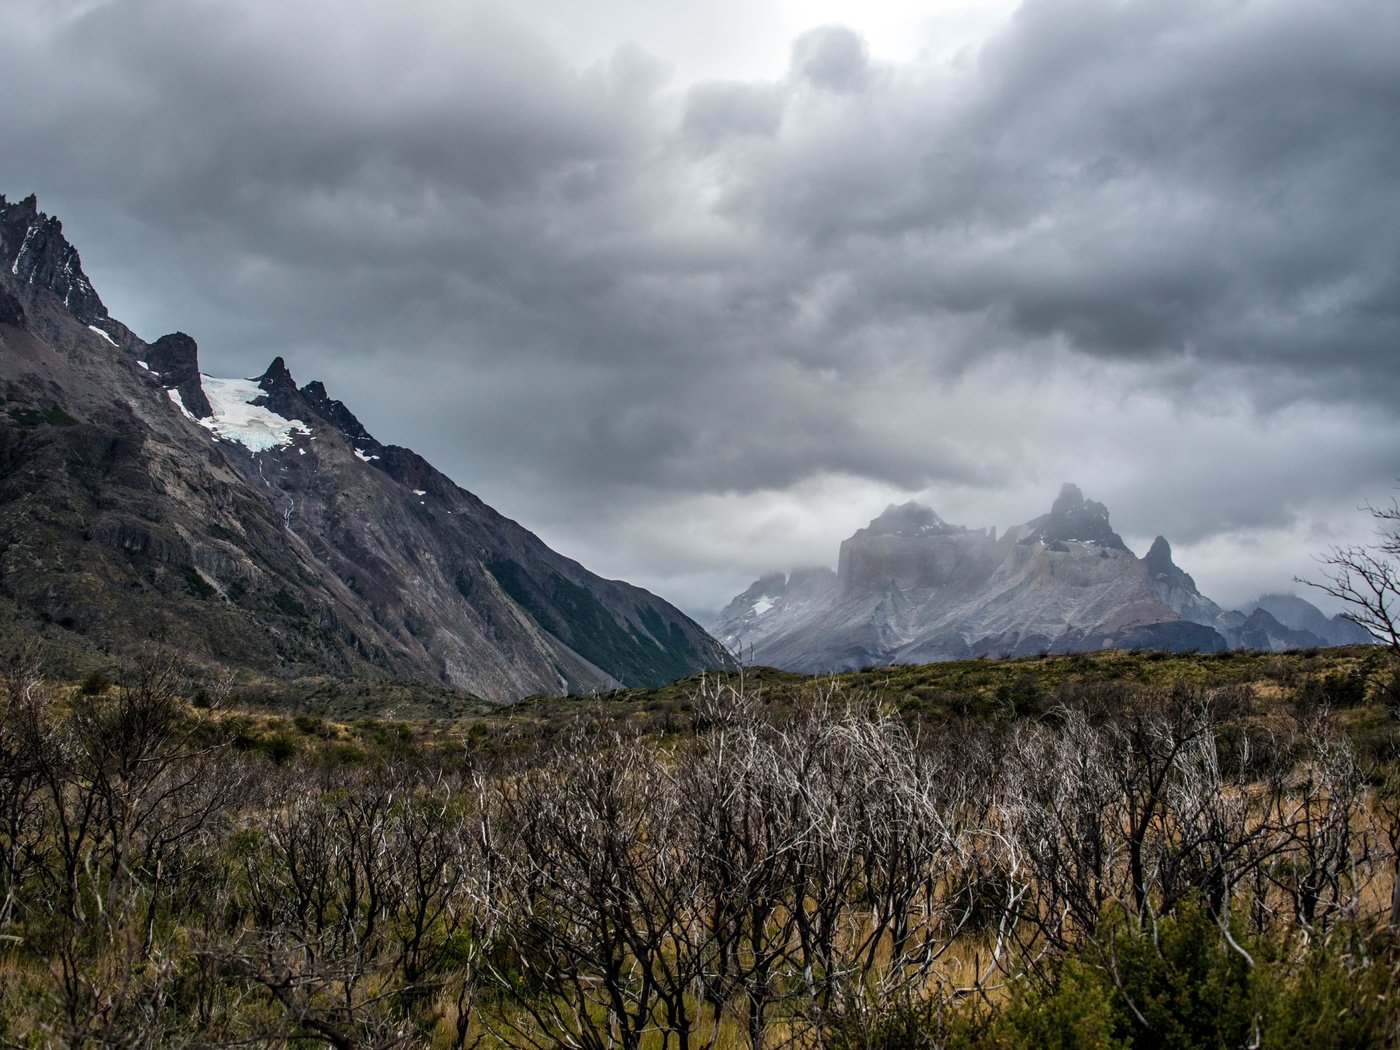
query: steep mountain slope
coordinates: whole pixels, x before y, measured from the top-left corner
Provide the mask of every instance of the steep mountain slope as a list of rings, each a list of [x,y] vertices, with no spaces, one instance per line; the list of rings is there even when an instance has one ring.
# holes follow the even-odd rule
[[[1140,647],[1212,651],[1226,644],[1212,628],[1189,621],[1167,606],[1154,590],[1146,565],[1132,554],[1111,527],[1105,506],[1085,498],[1076,486],[1066,485],[1049,512],[998,537],[994,530],[973,530],[948,524],[917,503],[891,508],[841,544],[837,573],[826,588],[800,602],[789,599],[792,582],[779,576],[765,577],[728,606],[711,630],[727,645],[742,649],[754,662],[803,671],[819,671],[882,663],[913,663],[991,654]]]
[[[538,692],[581,692],[623,684],[657,684],[728,660],[712,638],[675,608],[641,588],[599,578],[466,492],[409,449],[380,443],[317,381],[298,387],[280,357],[255,380],[219,380],[199,374],[195,340],[176,332],[148,344],[109,316],[57,220],[41,214],[33,198],[12,204],[0,195],[0,629],[12,639],[39,636],[54,654],[112,649],[152,635],[176,638],[193,653],[221,663],[271,672],[363,674],[452,685],[498,701]]]

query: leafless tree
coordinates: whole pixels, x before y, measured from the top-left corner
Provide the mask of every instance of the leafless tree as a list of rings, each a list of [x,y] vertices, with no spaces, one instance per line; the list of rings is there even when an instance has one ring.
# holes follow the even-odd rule
[[[1392,500],[1389,506],[1375,506],[1368,504],[1366,508],[1376,523],[1377,540],[1372,544],[1334,547],[1319,559],[1324,568],[1325,581],[1319,582],[1302,579],[1298,581],[1341,600],[1347,607],[1343,615],[1364,628],[1388,646],[1393,654],[1400,655],[1400,501]]]
[[[575,1047],[596,1050],[614,1046],[633,1049],[653,1030],[690,1047],[696,1022],[692,1002],[697,976],[692,967],[699,954],[677,934],[695,926],[694,864],[680,847],[678,798],[663,756],[651,747],[605,735],[592,734],[570,741],[544,763],[500,783],[500,824],[496,832],[501,872],[500,927],[515,973],[498,970],[502,990],[515,994],[516,1015],[505,1018],[503,1036],[514,1045]]]
[[[42,756],[35,751],[44,736],[38,728],[48,721],[47,711],[52,702],[51,693],[43,681],[40,662],[30,654],[16,659],[0,683],[0,844],[0,935],[9,936],[6,932],[26,896],[28,882],[40,877],[39,869],[50,816],[43,799]]]
[[[1316,711],[1304,727],[1302,751],[1284,800],[1283,827],[1288,836],[1271,876],[1286,895],[1295,924],[1307,936],[1322,934],[1338,918],[1355,916],[1367,886],[1366,872],[1379,846],[1365,818],[1371,809],[1371,792],[1349,741],[1339,730],[1328,711]]]

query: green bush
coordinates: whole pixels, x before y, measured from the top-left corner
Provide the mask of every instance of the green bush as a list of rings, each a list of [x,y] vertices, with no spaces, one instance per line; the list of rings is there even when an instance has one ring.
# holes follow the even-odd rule
[[[1250,966],[1226,941],[1217,925],[1195,901],[1189,901],[1148,929],[1116,915],[1102,921],[1096,942],[1053,963],[1049,981],[1042,984],[1025,981],[1014,986],[1009,1002],[995,1017],[981,1046],[1010,1050],[1210,1050],[1248,1045],[1255,1023],[1250,992]]]
[[[1389,936],[1365,939],[1355,927],[1339,930],[1325,942],[1314,944],[1299,963],[1282,956],[1260,971],[1254,998],[1261,1011],[1261,1046],[1283,1050],[1312,1050],[1316,1048],[1365,1048],[1396,1045],[1400,1040],[1400,1003],[1397,999],[1396,950]]]
[[[1124,1034],[1125,1025],[1121,1004],[1117,1004],[1108,976],[1085,961],[1070,957],[1057,967],[1052,987],[1043,990],[1024,983],[1016,985],[1009,1004],[997,1014],[984,1039],[975,1041],[970,1045],[997,1050],[1118,1050],[1135,1045]]]

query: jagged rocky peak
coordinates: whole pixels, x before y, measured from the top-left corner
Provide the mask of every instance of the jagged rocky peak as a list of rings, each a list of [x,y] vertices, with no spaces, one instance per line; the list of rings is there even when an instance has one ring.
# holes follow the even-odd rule
[[[1165,537],[1158,535],[1142,560],[1155,586],[1180,586],[1193,593],[1198,591],[1194,579],[1174,562],[1170,545]]]
[[[316,417],[332,425],[361,453],[381,454],[384,448],[368,432],[344,403],[330,397],[323,383],[316,379],[299,388],[282,357],[277,356],[256,382],[263,393],[258,403],[287,418],[303,418]]]
[[[1171,546],[1164,536],[1158,535],[1142,560],[1152,580],[1170,583],[1181,582],[1195,590],[1195,583],[1193,578],[1175,563]]]
[[[362,451],[379,445],[353,413],[342,401],[329,397],[325,387],[319,380],[314,380],[301,388],[301,394],[318,415],[338,428],[354,446]]]
[[[0,193],[0,248],[3,252],[3,261],[12,274],[31,284],[48,289],[60,298],[69,312],[85,324],[95,324],[109,317],[106,308],[83,272],[78,252],[64,237],[60,220],[38,211],[36,196],[31,195],[16,203],[10,202]]]
[[[162,336],[151,345],[146,358],[147,365],[164,379],[173,380],[169,385],[177,385],[185,379],[198,376],[198,346],[193,338],[182,332],[176,332]]]
[[[1166,538],[1159,534],[1154,540],[1148,552],[1144,557],[1144,561],[1153,577],[1167,573],[1175,566],[1170,545]]]
[[[855,537],[894,536],[914,537],[957,534],[967,532],[966,528],[949,524],[941,519],[931,508],[913,501],[900,505],[891,504],[865,528],[856,531]]]
[[[267,393],[272,394],[287,391],[297,391],[296,384],[282,356],[276,356],[258,381],[259,386]]]
[[[1127,547],[1110,525],[1108,509],[1103,503],[1086,499],[1078,486],[1072,483],[1065,483],[1053,504],[1050,513],[1030,522],[1030,532],[1022,538],[1021,543],[1043,542],[1048,548],[1069,542],[1091,543],[1104,548],[1127,551]]]
[[[1188,593],[1200,595],[1195,580],[1189,573],[1175,564],[1170,545],[1164,536],[1159,535],[1155,539],[1148,552],[1143,558],[1143,562],[1154,585],[1163,594],[1162,588],[1178,587]],[[1176,610],[1188,619],[1195,619],[1181,609]]]
[[[255,380],[263,394],[254,402],[287,419],[302,419],[306,417],[305,402],[283,358],[277,355],[263,374]]]

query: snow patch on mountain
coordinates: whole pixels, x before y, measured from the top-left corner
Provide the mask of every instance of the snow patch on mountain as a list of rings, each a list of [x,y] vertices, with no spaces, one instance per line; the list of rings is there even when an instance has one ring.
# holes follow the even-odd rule
[[[177,388],[168,388],[167,393],[171,400],[179,409],[184,416],[199,423],[201,421],[192,413],[188,409],[185,405],[181,396]]]
[[[295,434],[310,435],[311,431],[308,425],[298,419],[288,419],[252,402],[265,395],[254,379],[224,379],[201,375],[201,384],[212,408],[212,416],[197,421],[220,438],[239,443],[254,453],[291,445]]]

